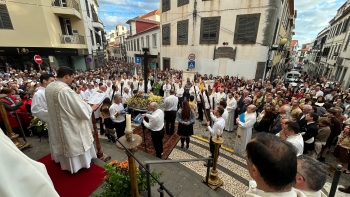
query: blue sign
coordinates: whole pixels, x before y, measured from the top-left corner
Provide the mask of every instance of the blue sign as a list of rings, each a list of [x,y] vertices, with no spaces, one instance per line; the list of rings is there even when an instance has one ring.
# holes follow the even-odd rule
[[[141,62],[141,58],[139,57],[135,57],[135,63],[140,64]]]
[[[92,62],[92,58],[91,57],[87,57],[86,60],[87,64],[88,63]]]
[[[188,64],[188,69],[195,69],[195,61],[189,61]]]

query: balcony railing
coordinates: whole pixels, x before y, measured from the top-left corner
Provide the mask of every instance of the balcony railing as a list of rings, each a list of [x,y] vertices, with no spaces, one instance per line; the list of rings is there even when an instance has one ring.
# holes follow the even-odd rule
[[[79,35],[75,34],[77,35],[64,35],[60,34],[61,42],[63,44],[85,44],[85,41],[84,36]]]
[[[61,7],[74,8],[74,9],[79,10],[79,4],[74,0],[52,0],[52,5],[55,6]]]

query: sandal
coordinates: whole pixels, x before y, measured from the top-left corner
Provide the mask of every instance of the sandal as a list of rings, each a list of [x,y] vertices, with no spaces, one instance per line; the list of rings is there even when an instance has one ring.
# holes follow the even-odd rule
[[[345,170],[341,173],[348,174],[350,174],[350,172],[347,172],[347,170]]]

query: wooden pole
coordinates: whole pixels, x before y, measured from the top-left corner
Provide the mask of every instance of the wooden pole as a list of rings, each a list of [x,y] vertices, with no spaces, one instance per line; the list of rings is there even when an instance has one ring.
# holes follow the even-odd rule
[[[8,136],[17,147],[18,148],[21,150],[28,147],[32,147],[32,145],[26,142],[20,141],[18,138],[19,135],[14,133],[11,126],[6,113],[6,109],[4,108],[3,101],[0,99],[0,113],[3,119],[6,129],[7,136]],[[0,97],[1,98],[3,98],[7,96],[6,94],[1,94]]]
[[[99,138],[96,124],[96,119],[93,111],[92,113],[92,119],[91,117],[92,121],[93,129],[93,133],[96,143],[97,153],[97,157],[101,160],[105,162],[111,159],[112,158],[108,155],[102,152]]]
[[[128,153],[127,153],[129,164],[129,173],[131,185],[132,195],[132,197],[139,197],[138,183],[137,181],[136,168],[135,159]],[[133,154],[136,152],[132,151]]]

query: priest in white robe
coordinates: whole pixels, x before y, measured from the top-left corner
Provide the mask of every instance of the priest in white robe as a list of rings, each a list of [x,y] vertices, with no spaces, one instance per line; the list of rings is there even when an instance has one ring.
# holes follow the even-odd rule
[[[246,112],[240,115],[241,116],[236,119],[236,121],[238,125],[236,140],[234,146],[234,153],[235,153],[243,157],[247,156],[246,155],[246,147],[252,136],[252,130],[254,125],[256,121],[256,115],[255,110],[256,112],[256,106],[254,105],[249,105],[247,108]]]
[[[234,130],[234,126],[235,118],[234,120],[235,115],[235,111],[237,107],[237,103],[235,99],[232,94],[233,93],[228,93],[227,107],[226,107],[228,114],[228,118],[226,122],[225,129],[226,130],[230,132],[231,132]]]
[[[44,164],[38,162],[31,159],[18,149],[14,143],[5,135],[0,128],[0,156],[1,160],[0,165],[0,197],[10,197],[21,196],[32,197],[41,196],[54,197],[59,196],[55,189],[51,180],[48,174]]]
[[[171,86],[167,80],[166,82],[163,86],[164,96],[164,98],[168,98],[166,97],[170,96],[170,94]]]
[[[91,106],[83,101],[69,86],[74,78],[74,70],[68,67],[60,67],[57,72],[57,81],[53,82],[47,86],[45,94],[46,98],[49,116],[49,121],[48,128],[50,138],[51,152],[52,158],[56,163],[60,163],[61,169],[70,171],[72,174],[77,172],[82,168],[90,168],[91,158],[96,158],[96,152],[93,143],[94,139],[92,133],[91,115],[100,105],[95,105]]]

